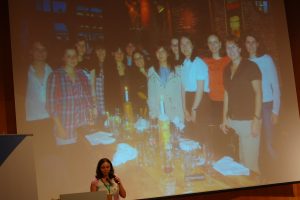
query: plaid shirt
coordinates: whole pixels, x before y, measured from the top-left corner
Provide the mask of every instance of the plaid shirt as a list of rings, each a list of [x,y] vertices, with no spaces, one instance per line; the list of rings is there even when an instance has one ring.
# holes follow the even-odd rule
[[[90,86],[87,77],[81,69],[75,69],[76,76],[75,83],[68,77],[66,72],[63,68],[59,68],[49,75],[47,86],[47,93],[46,108],[51,116],[59,118],[65,130],[69,135],[69,139],[77,137],[76,130],[80,126],[89,124],[92,120],[91,110],[93,105]],[[57,133],[57,128],[55,127],[53,132]]]
[[[96,103],[98,115],[104,115],[105,113],[105,109],[104,92],[104,77],[103,68],[101,68],[100,71],[99,75],[96,78]]]

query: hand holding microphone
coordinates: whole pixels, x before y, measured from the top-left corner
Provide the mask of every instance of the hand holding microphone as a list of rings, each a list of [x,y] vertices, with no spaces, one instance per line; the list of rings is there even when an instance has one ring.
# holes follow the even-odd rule
[[[118,184],[122,183],[120,182],[120,178],[118,177],[114,174],[113,176],[114,180],[117,184]]]
[[[119,177],[114,174],[113,175],[114,181],[118,184],[119,190],[119,195],[123,198],[127,197],[126,196],[126,192],[122,184],[121,185],[121,181]]]

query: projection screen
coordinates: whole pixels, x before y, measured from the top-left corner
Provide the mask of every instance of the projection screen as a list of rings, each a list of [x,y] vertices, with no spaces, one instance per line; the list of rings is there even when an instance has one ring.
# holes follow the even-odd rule
[[[127,199],[142,199],[240,188],[299,180],[299,116],[293,70],[283,1],[259,0],[116,0],[30,0],[24,1],[10,0],[9,5],[17,127],[18,133],[34,135],[34,146],[38,193],[39,199],[56,199],[62,194],[90,191],[91,182],[95,179],[97,162],[102,158],[109,158],[127,193]]]

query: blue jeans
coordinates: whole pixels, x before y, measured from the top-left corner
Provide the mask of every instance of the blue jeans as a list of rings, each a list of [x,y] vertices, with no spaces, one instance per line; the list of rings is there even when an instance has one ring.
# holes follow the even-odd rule
[[[276,155],[273,146],[273,142],[274,126],[272,122],[272,114],[273,102],[264,102],[262,106],[262,118],[263,132],[265,139],[265,144],[262,144],[266,147],[267,153],[267,154],[270,158],[274,159]]]

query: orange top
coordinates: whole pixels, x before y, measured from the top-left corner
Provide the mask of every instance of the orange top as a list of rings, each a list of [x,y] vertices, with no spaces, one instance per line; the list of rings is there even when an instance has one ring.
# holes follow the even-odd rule
[[[204,62],[208,65],[209,77],[209,86],[210,90],[209,95],[210,99],[214,101],[223,101],[224,97],[224,89],[223,78],[223,74],[225,67],[229,64],[230,60],[227,56],[226,56],[217,60],[212,58],[203,58]]]

